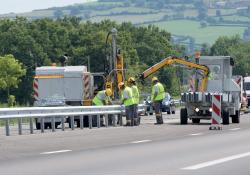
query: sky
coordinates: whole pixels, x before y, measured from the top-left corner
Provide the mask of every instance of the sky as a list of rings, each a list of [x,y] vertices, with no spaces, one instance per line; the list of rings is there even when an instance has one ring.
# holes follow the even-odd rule
[[[0,14],[10,13],[12,12],[16,13],[27,12],[38,9],[43,9],[51,7],[57,7],[75,4],[76,3],[82,3],[90,1],[96,1],[94,0],[1,0],[0,9]]]

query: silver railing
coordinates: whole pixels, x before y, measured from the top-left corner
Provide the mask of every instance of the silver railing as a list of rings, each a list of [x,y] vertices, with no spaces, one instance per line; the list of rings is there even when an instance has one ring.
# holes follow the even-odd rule
[[[64,131],[65,129],[65,123],[66,117],[70,121],[71,125],[71,129],[74,130],[74,125],[75,117],[79,118],[80,124],[80,129],[84,129],[84,117],[88,117],[88,125],[91,130],[93,126],[93,117],[96,116],[97,120],[96,128],[101,128],[101,115],[104,116],[105,122],[105,126],[108,127],[109,120],[111,117],[112,126],[116,126],[118,121],[121,126],[123,125],[122,121],[122,117],[125,113],[125,107],[118,105],[112,105],[108,106],[76,106],[54,107],[35,107],[13,108],[0,108],[0,121],[5,121],[5,128],[6,136],[10,136],[10,119],[17,119],[18,133],[20,135],[22,135],[22,120],[27,117],[29,121],[29,126],[30,134],[34,134],[34,119],[39,119],[41,126],[41,131],[43,134],[45,129],[44,120],[49,118],[51,122],[51,126],[52,132],[56,132],[56,119],[60,118],[61,125],[61,130]],[[138,113],[145,112],[145,105],[138,105]]]

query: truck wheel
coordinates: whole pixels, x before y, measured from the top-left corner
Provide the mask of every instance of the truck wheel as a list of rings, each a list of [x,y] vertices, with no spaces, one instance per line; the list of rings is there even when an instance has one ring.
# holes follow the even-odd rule
[[[36,123],[36,129],[39,130],[41,129],[41,124],[37,122]]]
[[[80,120],[76,120],[77,126],[79,129],[80,127]]]
[[[182,108],[180,112],[180,124],[182,125],[187,124],[188,121],[187,110],[186,108]]]
[[[171,112],[169,111],[167,111],[167,114],[171,114]]]
[[[222,114],[222,123],[225,125],[229,125],[229,112],[223,111]]]
[[[175,111],[172,111],[172,114],[175,114]]]
[[[236,112],[236,114],[231,116],[232,118],[232,123],[240,123],[240,113],[238,109]]]
[[[200,123],[200,119],[198,118],[193,118],[192,121],[193,124],[199,124]]]

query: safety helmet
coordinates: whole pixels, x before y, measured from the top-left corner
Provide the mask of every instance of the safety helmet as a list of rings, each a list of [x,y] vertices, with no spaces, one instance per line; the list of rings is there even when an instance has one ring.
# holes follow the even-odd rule
[[[106,94],[107,96],[111,96],[112,94],[112,92],[110,88],[106,89]]]
[[[157,81],[158,81],[158,78],[157,77],[153,77],[152,80],[152,82]]]
[[[135,78],[134,77],[130,77],[128,80],[129,83],[135,82]]]
[[[118,88],[121,89],[121,87],[125,85],[124,82],[120,82],[118,85]]]

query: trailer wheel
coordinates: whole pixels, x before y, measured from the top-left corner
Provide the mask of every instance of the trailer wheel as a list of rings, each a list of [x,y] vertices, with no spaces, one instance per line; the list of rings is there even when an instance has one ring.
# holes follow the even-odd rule
[[[238,109],[236,112],[236,114],[231,116],[232,118],[232,123],[240,123],[240,113]]]
[[[187,110],[186,108],[181,108],[180,115],[180,124],[182,125],[187,124],[188,121]]]
[[[44,129],[48,129],[46,128],[52,129],[52,127],[51,123],[44,123]]]
[[[60,122],[56,122],[55,124],[55,128],[58,129],[58,126],[62,123]]]
[[[80,120],[76,120],[77,126],[78,127],[80,128]]]
[[[198,118],[192,118],[192,123],[195,124],[199,124],[200,123],[200,119]]]
[[[221,122],[225,125],[229,125],[229,112],[225,111],[223,111],[222,114],[222,121],[224,122]]]

